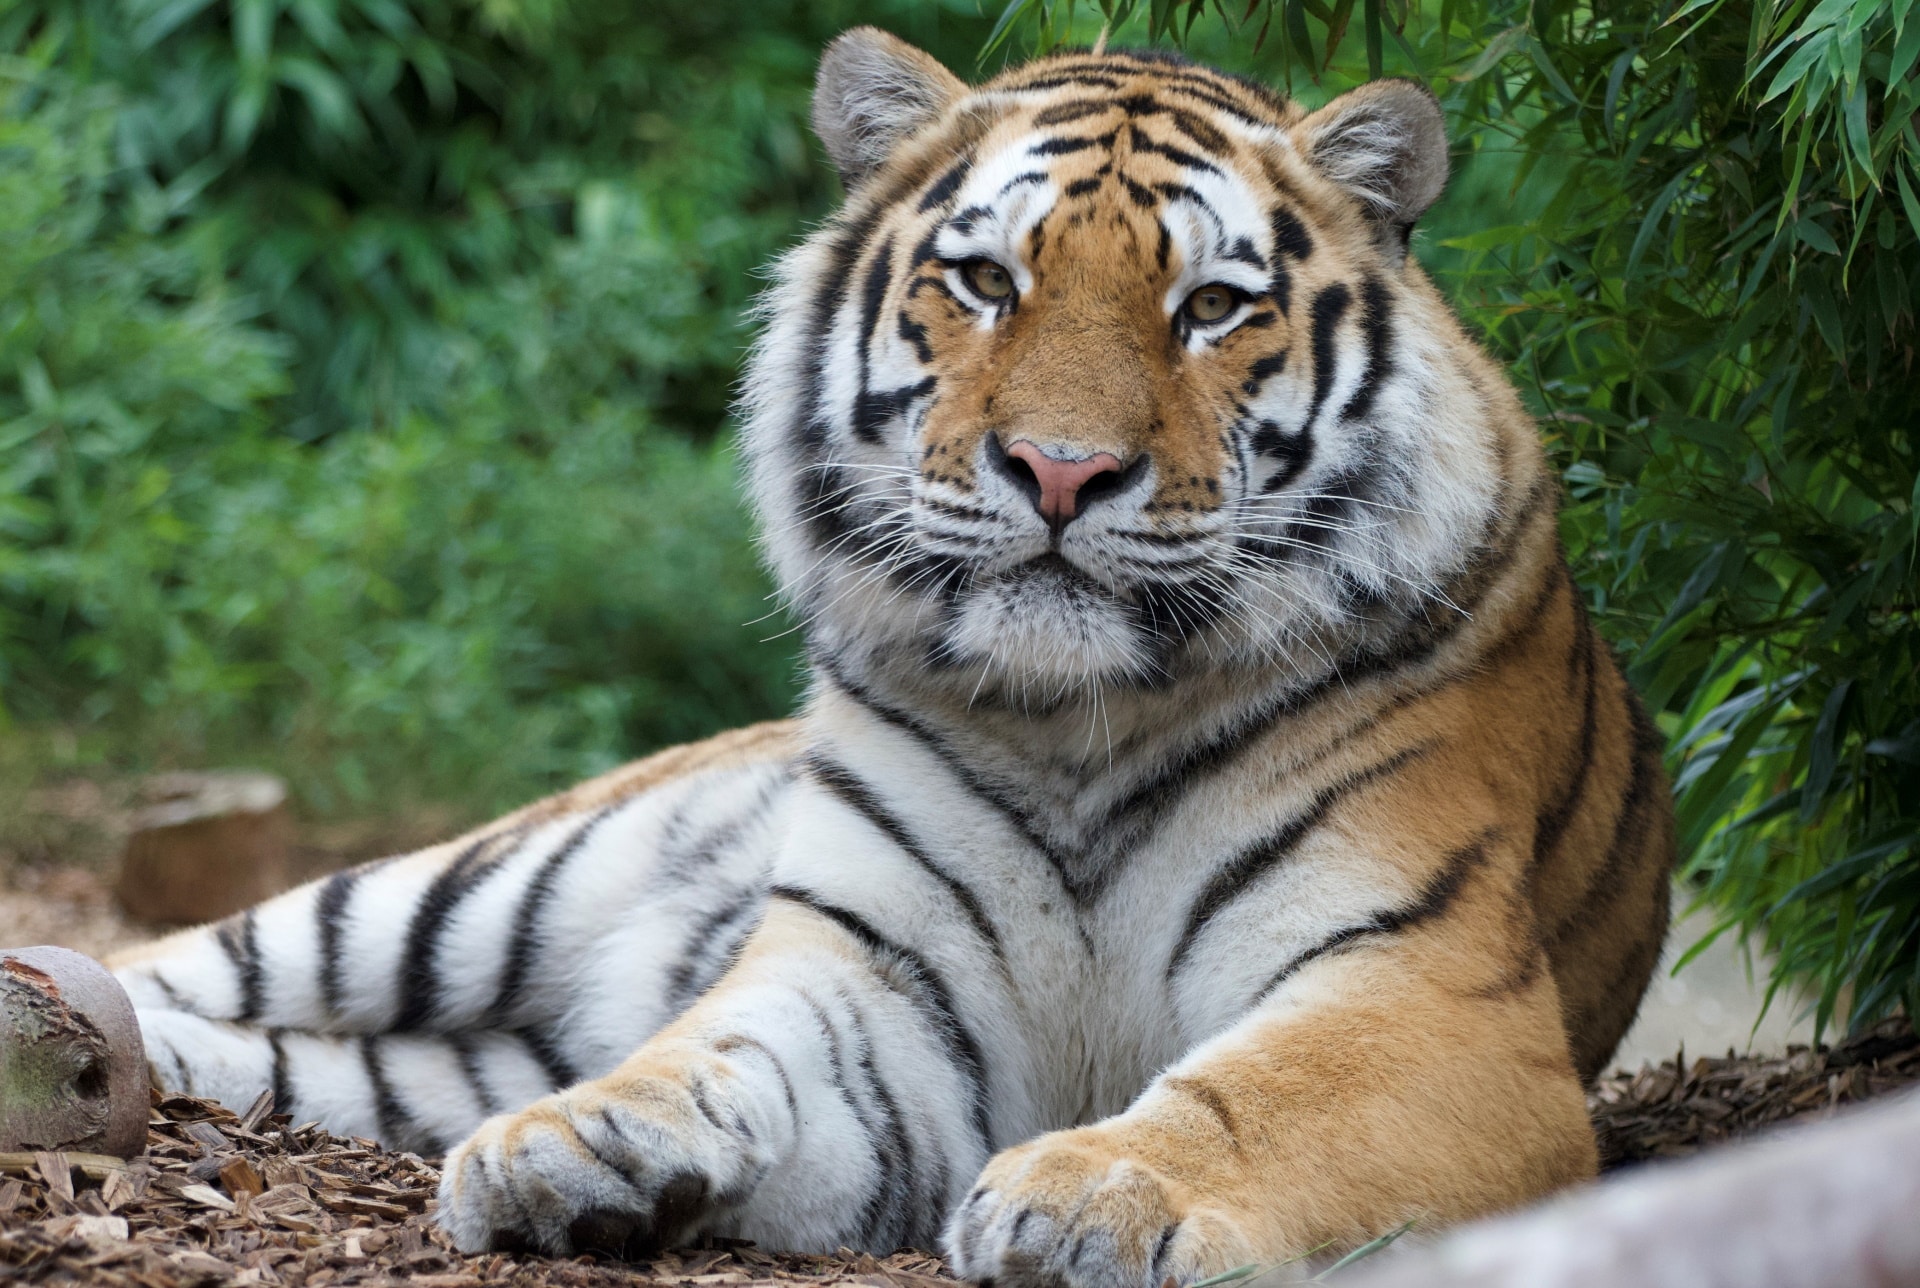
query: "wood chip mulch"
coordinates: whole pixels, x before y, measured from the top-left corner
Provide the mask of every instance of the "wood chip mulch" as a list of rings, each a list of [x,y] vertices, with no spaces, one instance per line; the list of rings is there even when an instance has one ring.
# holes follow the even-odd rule
[[[642,1263],[456,1252],[432,1220],[439,1172],[432,1162],[273,1116],[266,1098],[240,1116],[204,1100],[154,1095],[146,1154],[130,1162],[84,1154],[0,1154],[0,1283],[105,1285],[109,1288],[202,1288],[215,1285],[309,1288],[410,1284],[420,1288],[614,1288],[621,1285],[860,1285],[864,1288],[943,1288],[952,1283],[938,1258],[925,1254],[815,1256],[768,1253],[739,1241],[719,1239]],[[1830,1049],[1793,1048],[1778,1058],[1683,1059],[1603,1078],[1588,1099],[1609,1167],[1683,1156],[1794,1117],[1823,1115],[1840,1106],[1920,1083],[1920,1039],[1909,1022],[1897,1019]]]
[[[94,1154],[0,1154],[0,1283],[104,1285],[113,1288],[202,1288],[213,1285],[286,1285],[290,1288],[408,1284],[418,1288],[474,1288],[495,1284],[542,1288],[614,1288],[618,1285],[861,1285],[865,1288],[953,1288],[938,1258],[906,1251],[883,1259],[846,1251],[835,1257],[765,1253],[742,1241],[719,1239],[642,1263],[606,1263],[590,1255],[563,1260],[502,1254],[462,1256],[432,1220],[439,1168],[413,1154],[384,1151],[371,1141],[341,1138],[271,1113],[268,1096],[240,1116],[206,1100],[154,1094],[146,1155],[128,1162]]]
[[[1895,1017],[1828,1049],[1790,1046],[1782,1056],[1685,1059],[1684,1053],[1658,1066],[1646,1066],[1636,1073],[1616,1072],[1603,1077],[1589,1094],[1589,1106],[1599,1138],[1604,1165],[1610,1169],[1658,1159],[1682,1157],[1755,1132],[1788,1118],[1823,1116],[1839,1107],[1920,1083],[1920,1037],[1909,1020]]]

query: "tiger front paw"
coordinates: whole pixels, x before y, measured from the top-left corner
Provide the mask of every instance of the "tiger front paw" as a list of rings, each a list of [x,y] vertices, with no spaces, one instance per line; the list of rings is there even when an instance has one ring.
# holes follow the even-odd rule
[[[1194,1201],[1149,1165],[1131,1156],[1112,1131],[1097,1126],[1054,1133],[995,1156],[953,1216],[946,1238],[954,1270],[959,1277],[1004,1288],[1159,1288],[1170,1279],[1183,1284],[1254,1261],[1253,1249],[1232,1220]]]
[[[679,1069],[666,1074],[619,1072],[545,1098],[519,1112],[492,1117],[448,1157],[440,1184],[438,1218],[462,1252],[526,1248],[556,1256],[591,1248],[631,1257],[679,1243],[711,1227],[712,1221],[743,1202],[772,1164],[767,1145],[775,1135],[736,1080],[695,1069]]]

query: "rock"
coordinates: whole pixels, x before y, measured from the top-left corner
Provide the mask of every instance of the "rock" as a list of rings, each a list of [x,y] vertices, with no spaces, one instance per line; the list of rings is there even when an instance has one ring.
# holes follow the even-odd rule
[[[161,774],[148,781],[141,794],[149,803],[135,814],[115,895],[130,916],[147,922],[189,924],[215,920],[266,899],[291,885],[290,857],[293,829],[286,807],[286,785],[271,775],[251,771]]]
[[[85,1152],[131,1157],[145,1148],[148,1093],[144,1048],[132,1005],[118,981],[97,962],[72,950],[44,946],[0,951],[0,1151]]]

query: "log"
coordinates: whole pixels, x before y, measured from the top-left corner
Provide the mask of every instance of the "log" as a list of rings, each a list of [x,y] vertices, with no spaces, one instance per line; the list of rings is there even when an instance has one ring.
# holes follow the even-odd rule
[[[1851,1288],[1920,1285],[1920,1089],[1839,1113],[1827,1122],[1789,1126],[1756,1143],[1744,1143],[1681,1162],[1650,1164],[1554,1200],[1532,1211],[1443,1233],[1429,1246],[1391,1249],[1336,1276],[1343,1288],[1753,1288]]]
[[[129,1157],[144,1151],[149,1100],[144,1049],[136,1017],[124,989],[104,967],[84,955],[63,948],[46,946],[0,951],[0,1152],[90,1153]]]
[[[134,815],[115,894],[122,906],[134,918],[151,923],[192,924],[215,920],[269,898],[292,885],[290,858],[293,830],[286,806],[286,786],[275,776],[249,771],[163,774],[148,780],[141,793],[150,803]]]

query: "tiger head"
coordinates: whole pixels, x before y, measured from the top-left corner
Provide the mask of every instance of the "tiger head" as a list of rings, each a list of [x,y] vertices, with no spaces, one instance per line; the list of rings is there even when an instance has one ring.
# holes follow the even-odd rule
[[[777,265],[743,399],[744,447],[770,562],[820,652],[1031,705],[1130,686],[1162,686],[1197,667],[1284,667],[1303,673],[1445,603],[1495,509],[1512,449],[1498,425],[1521,418],[1508,386],[1461,330],[1407,251],[1413,223],[1440,194],[1449,168],[1441,114],[1431,94],[1408,81],[1376,81],[1311,113],[1259,86],[1160,53],[1104,51],[1051,55],[971,88],[924,53],[873,29],[856,29],[829,46],[818,75],[813,121],[850,194],[842,210]]]

